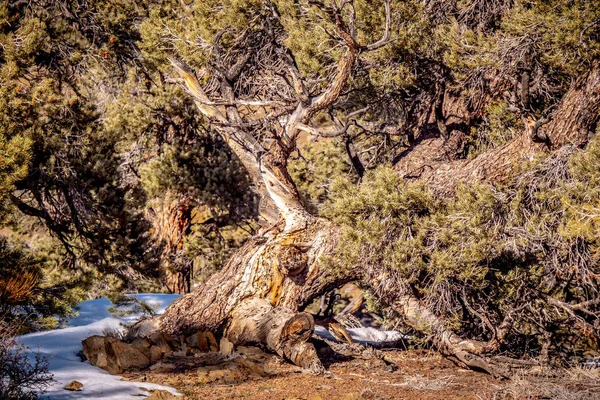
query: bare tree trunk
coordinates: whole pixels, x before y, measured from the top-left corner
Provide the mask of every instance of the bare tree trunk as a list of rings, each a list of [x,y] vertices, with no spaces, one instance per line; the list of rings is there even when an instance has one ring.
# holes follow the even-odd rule
[[[328,221],[321,219],[311,218],[304,227],[288,234],[277,227],[248,240],[231,258],[225,267],[192,293],[179,299],[169,307],[161,317],[161,328],[171,334],[189,333],[206,330],[215,331],[222,329],[228,318],[242,300],[252,297],[267,298],[274,306],[282,306],[296,310],[309,303],[314,297],[356,277],[352,274],[340,277],[327,269],[323,262],[324,256],[331,255],[337,244],[339,235],[337,227]]]
[[[307,313],[296,313],[285,307],[273,307],[268,300],[252,297],[240,304],[231,315],[231,322],[227,328],[226,336],[233,344],[256,343],[266,344],[267,348],[273,351],[297,365],[315,372],[322,372],[322,366],[313,346],[307,342],[313,333],[315,324],[312,315]]]
[[[216,124],[218,130],[244,164],[260,192],[278,211],[281,219],[269,228],[265,228],[238,250],[223,269],[195,291],[177,300],[152,325],[170,334],[183,334],[201,331],[225,332],[233,343],[258,342],[299,365],[320,370],[312,345],[306,341],[315,325],[312,319],[298,310],[325,292],[351,280],[361,280],[400,314],[417,330],[430,333],[439,348],[466,366],[484,369],[494,374],[503,373],[484,355],[497,349],[498,341],[483,343],[458,337],[446,326],[445,322],[429,310],[413,296],[398,292],[398,284],[382,287],[383,271],[362,271],[359,265],[337,272],[328,267],[328,261],[335,252],[341,229],[329,221],[311,216],[301,204],[297,190],[287,171],[287,160],[299,131],[313,132],[318,130],[308,125],[312,116],[335,102],[349,77],[353,66],[360,52],[379,47],[359,46],[340,16],[336,21],[338,32],[346,47],[346,52],[338,62],[336,74],[322,94],[309,98],[297,71],[291,67],[299,102],[289,117],[281,135],[275,125],[266,134],[263,125],[262,136],[270,139],[270,147],[266,149],[256,141],[251,123],[245,123],[237,107],[231,84],[237,71],[216,72],[223,75],[220,92],[225,105],[220,107],[210,100],[193,74],[181,65],[174,63],[201,112]],[[509,177],[519,161],[528,159],[540,151],[557,148],[566,143],[583,144],[597,120],[600,106],[600,72],[596,64],[590,74],[573,85],[545,130],[549,144],[536,139],[530,130],[509,143],[470,160],[433,159],[425,156],[432,143],[424,141],[413,148],[413,153],[422,155],[425,163],[407,169],[407,162],[399,171],[409,179],[417,179],[429,184],[440,193],[449,193],[458,182],[496,181]],[[438,142],[436,151],[446,151]],[[387,28],[384,37],[378,44],[387,41]],[[390,2],[385,1],[388,16]]]
[[[160,263],[163,276],[163,282],[170,293],[184,294],[190,292],[191,280],[191,269],[189,265],[180,265],[176,262],[177,254],[182,248],[184,238],[191,225],[191,219],[192,205],[190,200],[185,198],[173,198],[168,192],[163,199],[159,199],[158,202],[148,213],[153,226],[153,239],[162,250],[160,257]]]
[[[394,167],[404,177],[426,183],[440,193],[449,194],[458,183],[493,182],[503,181],[512,176],[521,162],[532,160],[538,153],[557,149],[567,144],[581,146],[587,143],[590,134],[594,131],[600,109],[600,68],[597,61],[588,75],[582,77],[574,83],[564,96],[552,118],[545,126],[531,126],[511,141],[502,146],[484,153],[470,160],[457,160],[449,162],[442,155],[449,147],[454,148],[451,138],[446,145],[439,139],[426,140],[411,153],[405,160],[400,160]]]

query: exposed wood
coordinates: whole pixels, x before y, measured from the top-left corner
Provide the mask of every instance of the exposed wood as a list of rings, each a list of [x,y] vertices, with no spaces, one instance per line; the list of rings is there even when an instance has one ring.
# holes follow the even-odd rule
[[[147,212],[149,219],[152,223],[152,237],[158,248],[162,249],[160,256],[161,269],[164,276],[164,284],[169,292],[178,294],[189,293],[191,286],[191,268],[189,265],[185,266],[179,266],[174,263],[178,251],[180,251],[183,245],[183,241],[191,225],[191,217],[192,205],[190,199],[184,198],[172,198],[168,192],[160,203],[155,204],[155,206]]]
[[[305,313],[296,313],[285,307],[273,307],[268,300],[254,297],[242,302],[231,314],[231,322],[227,328],[226,337],[235,345],[240,345],[250,343],[264,344],[270,350],[299,366],[314,372],[320,372],[324,370],[313,345],[307,342],[311,336],[314,329],[314,321],[312,315]]]
[[[361,50],[353,34],[353,13],[345,21],[341,12],[347,2],[327,8],[321,2],[312,2],[326,8],[333,17],[341,43],[345,45],[345,52],[339,60],[333,77],[322,93],[308,99],[300,76],[292,63],[288,63],[298,98],[298,104],[286,120],[285,135],[275,126],[253,124],[243,120],[230,82],[222,78],[220,90],[225,106],[218,106],[207,97],[195,76],[183,66],[173,63],[197,101],[198,108],[214,125],[246,167],[260,192],[279,212],[283,220],[249,240],[236,252],[222,271],[212,277],[196,291],[175,301],[157,321],[157,327],[170,334],[227,330],[228,339],[234,343],[258,342],[299,365],[316,370],[320,368],[311,345],[305,341],[314,328],[312,319],[297,311],[316,297],[350,280],[362,280],[404,317],[413,328],[430,334],[439,349],[465,366],[482,369],[500,377],[506,370],[486,355],[498,349],[499,341],[481,342],[464,339],[454,334],[444,321],[413,296],[398,292],[397,285],[390,289],[380,287],[381,271],[362,272],[358,266],[341,271],[333,271],[326,267],[327,260],[335,252],[341,228],[328,221],[310,216],[300,202],[298,192],[287,170],[287,160],[300,130],[317,133],[309,123],[313,116],[335,103],[346,85]],[[524,132],[509,143],[482,154],[471,160],[456,160],[463,146],[466,132],[461,125],[468,125],[474,117],[473,113],[448,93],[427,118],[447,138],[419,137],[395,167],[407,179],[424,182],[440,193],[449,193],[460,182],[500,181],[510,176],[519,162],[530,159],[541,151],[558,148],[565,144],[583,145],[597,121],[600,104],[600,72],[597,63],[590,73],[573,84],[548,124],[542,127],[549,143],[532,138],[531,132]],[[255,139],[260,136],[267,139],[261,144]],[[389,40],[386,27],[383,42]]]
[[[567,144],[581,146],[587,143],[590,132],[594,132],[600,109],[600,68],[596,62],[589,74],[578,79],[566,93],[549,123],[541,128],[550,145],[534,139],[528,131],[523,132],[506,144],[481,154],[470,160],[460,160],[448,161],[443,159],[443,155],[449,148],[437,139],[425,140],[411,150],[411,156],[399,161],[394,167],[405,178],[426,183],[440,193],[447,193],[453,190],[458,183],[495,182],[506,180],[518,167],[520,162],[532,160],[540,152],[559,148]],[[457,146],[450,144],[450,149]],[[432,153],[437,158],[431,158]]]
[[[206,330],[216,332],[223,328],[229,317],[242,300],[253,297],[266,298],[272,305],[288,307],[292,310],[297,310],[311,301],[314,297],[355,278],[356,274],[351,271],[344,274],[336,274],[323,265],[325,255],[329,255],[337,245],[340,229],[326,220],[312,218],[304,229],[289,233],[275,228],[258,237],[250,239],[235,253],[221,272],[214,275],[194,292],[175,301],[160,318],[160,329],[172,334],[191,333]]]

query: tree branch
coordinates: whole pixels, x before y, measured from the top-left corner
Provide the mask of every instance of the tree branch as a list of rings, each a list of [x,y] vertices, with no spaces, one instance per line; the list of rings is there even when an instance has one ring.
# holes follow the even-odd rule
[[[373,51],[383,47],[395,39],[390,39],[391,21],[391,5],[390,7],[391,0],[385,0],[384,4],[385,12],[385,28],[384,33],[381,39],[369,45],[363,46],[361,50],[369,51]]]

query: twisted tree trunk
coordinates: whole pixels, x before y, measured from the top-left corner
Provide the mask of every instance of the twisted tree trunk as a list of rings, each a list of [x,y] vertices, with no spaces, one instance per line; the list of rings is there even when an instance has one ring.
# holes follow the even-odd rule
[[[438,348],[465,366],[482,369],[496,375],[505,373],[486,354],[495,351],[506,327],[500,327],[495,341],[483,343],[458,337],[447,326],[444,321],[429,310],[410,294],[398,292],[399,284],[384,286],[386,277],[383,271],[364,271],[357,265],[338,272],[328,268],[328,260],[334,254],[339,241],[340,228],[328,220],[311,216],[301,204],[297,190],[287,170],[287,159],[300,129],[310,132],[318,130],[307,125],[315,113],[329,106],[338,98],[362,47],[347,32],[342,20],[337,26],[348,50],[339,62],[337,74],[321,95],[310,98],[297,80],[299,102],[287,120],[283,134],[275,124],[265,133],[263,125],[261,135],[269,139],[270,147],[265,149],[257,141],[251,123],[245,123],[237,107],[231,84],[233,72],[224,73],[221,88],[224,106],[211,102],[194,75],[183,66],[174,63],[201,112],[214,123],[220,133],[242,161],[267,203],[278,210],[280,218],[273,226],[264,229],[238,250],[222,270],[193,292],[177,300],[155,322],[157,328],[171,334],[182,334],[208,330],[223,332],[233,343],[258,342],[299,365],[318,371],[322,368],[313,347],[307,340],[315,327],[312,318],[297,311],[323,293],[351,280],[361,280],[401,315],[416,329],[431,334]],[[519,161],[533,157],[537,152],[555,149],[566,143],[583,144],[596,124],[600,107],[600,70],[596,64],[589,75],[576,82],[564,98],[553,119],[545,128],[547,140],[543,141],[530,130],[505,145],[470,160],[447,161],[422,157],[428,163],[407,170],[411,163],[400,161],[398,170],[409,179],[420,179],[441,193],[449,194],[458,182],[497,181],[508,177]],[[430,141],[414,147],[412,154],[426,154]],[[272,211],[264,219],[274,222]],[[297,78],[297,69],[291,78]]]

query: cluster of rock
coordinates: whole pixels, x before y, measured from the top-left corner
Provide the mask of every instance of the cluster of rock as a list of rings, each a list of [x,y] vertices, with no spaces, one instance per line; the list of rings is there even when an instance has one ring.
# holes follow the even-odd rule
[[[112,374],[119,374],[127,370],[142,369],[169,357],[182,357],[201,353],[221,351],[224,356],[230,354],[234,346],[225,338],[221,339],[221,344],[217,343],[215,336],[210,332],[200,332],[187,337],[174,337],[157,332],[145,338],[137,338],[130,342],[123,341],[111,336],[91,336],[83,341],[83,352],[86,358],[90,363],[107,371]]]

